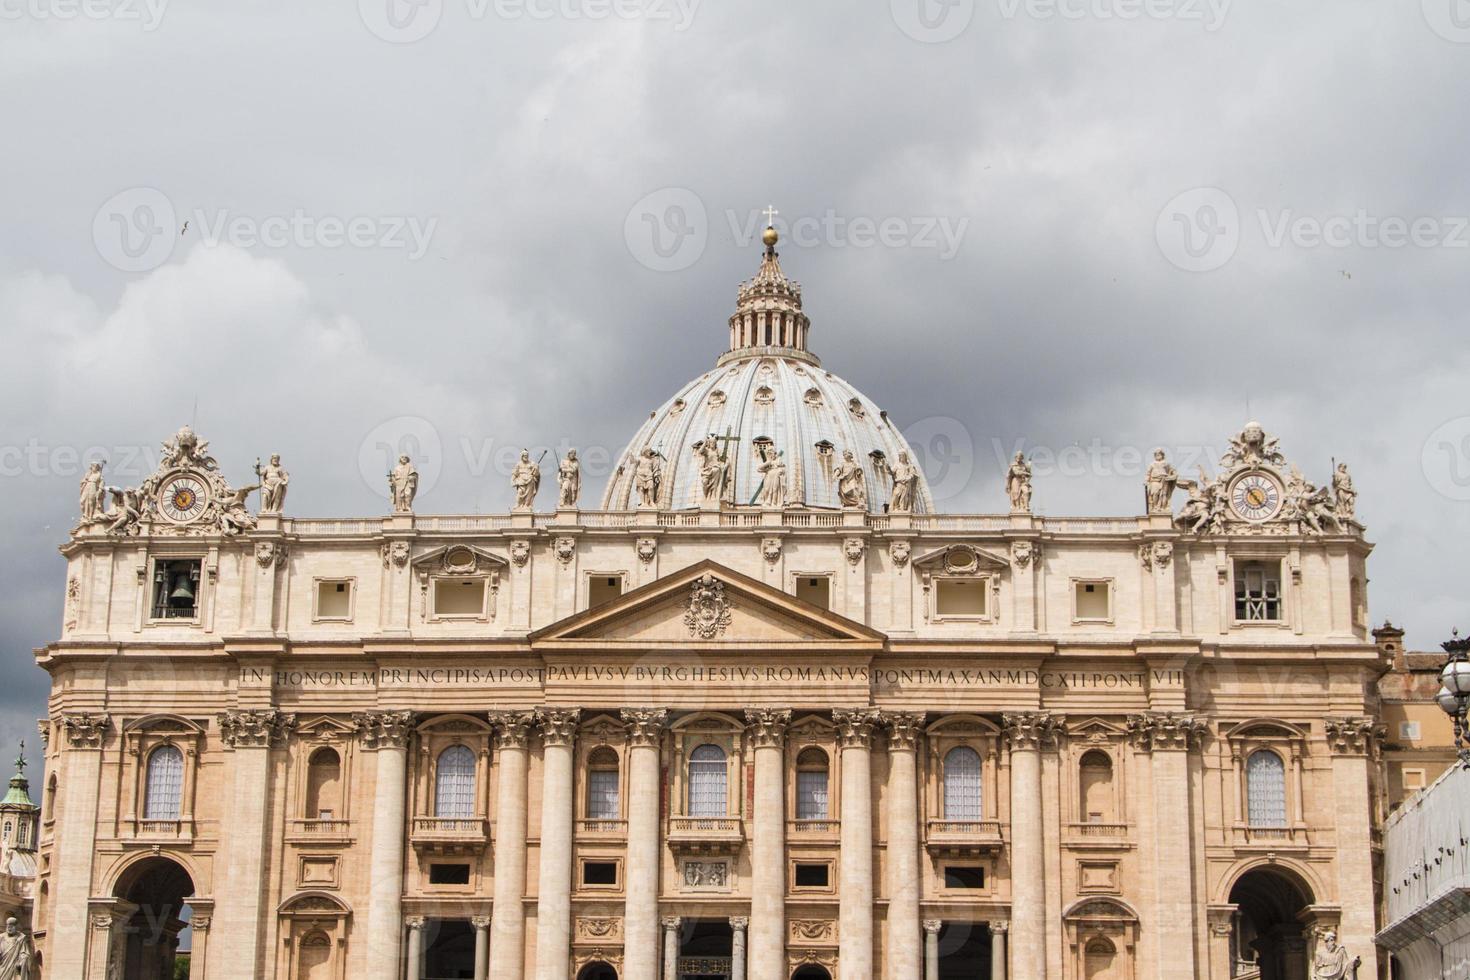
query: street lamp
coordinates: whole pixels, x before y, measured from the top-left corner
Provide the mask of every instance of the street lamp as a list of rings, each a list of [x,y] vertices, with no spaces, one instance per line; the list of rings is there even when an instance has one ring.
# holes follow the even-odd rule
[[[1470,769],[1470,727],[1467,723],[1467,708],[1470,704],[1470,660],[1466,657],[1470,649],[1470,639],[1460,637],[1457,629],[1452,632],[1452,639],[1444,642],[1442,646],[1449,658],[1440,672],[1441,688],[1436,699],[1441,708],[1452,717],[1454,724],[1455,742],[1461,764]]]

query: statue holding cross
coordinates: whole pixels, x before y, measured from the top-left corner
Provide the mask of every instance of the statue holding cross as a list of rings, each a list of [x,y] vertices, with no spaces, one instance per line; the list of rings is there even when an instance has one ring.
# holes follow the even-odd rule
[[[728,449],[730,442],[738,442],[740,438],[732,436],[728,430],[723,438],[712,433],[706,438],[694,444],[692,448],[697,460],[700,483],[700,507],[710,509],[718,509],[724,498],[729,469]]]

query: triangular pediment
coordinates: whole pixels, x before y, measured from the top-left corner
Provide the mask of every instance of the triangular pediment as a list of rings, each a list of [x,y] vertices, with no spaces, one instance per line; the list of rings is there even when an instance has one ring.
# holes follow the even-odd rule
[[[813,644],[881,648],[885,636],[853,620],[802,601],[785,592],[708,560],[667,575],[599,607],[565,618],[530,635],[531,644],[544,648],[592,645],[717,645],[762,647]]]

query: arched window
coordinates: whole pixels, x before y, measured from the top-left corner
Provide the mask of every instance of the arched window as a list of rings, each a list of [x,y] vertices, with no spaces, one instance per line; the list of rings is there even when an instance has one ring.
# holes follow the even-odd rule
[[[1280,756],[1268,750],[1257,750],[1248,757],[1246,766],[1247,780],[1248,821],[1250,827],[1267,828],[1287,827],[1285,776],[1284,764]]]
[[[330,747],[322,747],[313,752],[308,763],[307,795],[305,816],[309,819],[318,820],[331,820],[339,818],[341,797],[341,759],[336,750]]]
[[[162,745],[149,755],[146,770],[146,782],[144,820],[176,820],[180,818],[184,768],[182,751],[171,745]]]
[[[827,820],[829,816],[829,763],[827,754],[818,748],[810,747],[798,754],[796,781],[796,820]]]
[[[604,746],[592,751],[588,760],[587,797],[587,815],[588,819],[613,820],[618,819],[620,812],[619,789],[619,767],[617,754],[611,749]]]
[[[943,763],[944,795],[944,819],[958,821],[978,821],[982,819],[981,760],[979,754],[973,749],[963,745],[950,750],[945,756]]]
[[[725,752],[714,744],[703,744],[690,753],[688,768],[689,796],[689,816],[727,816],[727,777]]]
[[[1080,821],[1087,823],[1105,823],[1114,821],[1113,768],[1111,758],[1107,753],[1093,749],[1084,754],[1079,765],[1079,779]]]
[[[465,745],[452,745],[439,755],[436,766],[435,816],[442,818],[465,818],[475,816],[475,804],[476,759],[474,753]]]

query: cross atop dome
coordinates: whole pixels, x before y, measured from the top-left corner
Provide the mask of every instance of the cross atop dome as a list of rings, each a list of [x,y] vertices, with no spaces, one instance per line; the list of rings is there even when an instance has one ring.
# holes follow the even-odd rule
[[[729,318],[730,348],[721,361],[737,357],[773,354],[816,361],[806,346],[811,322],[802,311],[801,284],[789,280],[782,271],[776,246],[780,236],[773,223],[779,211],[771,204],[763,211],[769,222],[762,235],[765,249],[759,269],[754,277],[739,286],[736,312]]]

